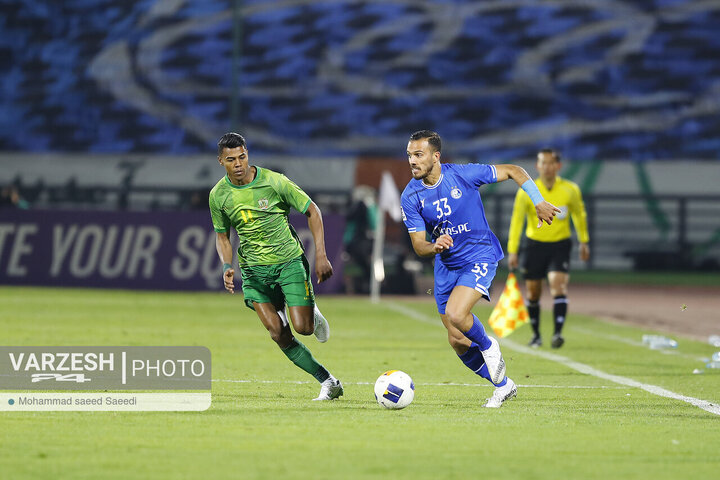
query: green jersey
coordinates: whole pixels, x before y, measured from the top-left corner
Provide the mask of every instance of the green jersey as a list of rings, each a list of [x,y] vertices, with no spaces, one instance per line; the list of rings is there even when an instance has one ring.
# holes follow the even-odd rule
[[[292,231],[288,221],[289,211],[291,207],[304,214],[311,203],[310,197],[294,183],[285,176],[267,169],[256,167],[256,175],[253,181],[246,185],[239,186],[232,184],[227,175],[218,182],[210,192],[209,203],[214,230],[221,233],[226,232],[232,227],[236,229],[240,242],[238,250],[239,266],[273,265],[290,261],[303,253],[302,245]]]

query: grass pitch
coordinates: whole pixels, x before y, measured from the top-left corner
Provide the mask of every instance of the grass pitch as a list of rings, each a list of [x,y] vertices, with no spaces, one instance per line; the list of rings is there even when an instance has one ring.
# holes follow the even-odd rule
[[[312,337],[301,338],[318,360],[345,383],[345,396],[334,402],[310,402],[320,389],[318,383],[291,364],[270,340],[254,313],[243,306],[240,295],[2,287],[0,291],[0,329],[3,345],[204,345],[213,355],[213,405],[207,412],[11,412],[0,414],[0,468],[3,478],[73,478],[169,478],[381,478],[385,479],[494,478],[552,479],[561,478],[714,478],[720,470],[720,417],[680,399],[669,398],[614,381],[620,377],[696,399],[720,404],[720,370],[692,374],[716,348],[679,337],[679,350],[666,354],[639,345],[643,330],[604,323],[571,312],[566,329],[566,345],[556,352],[545,345],[539,353],[524,348],[531,334],[527,325],[501,342],[510,377],[519,385],[518,397],[497,410],[479,408],[493,388],[463,366],[449,347],[431,301],[388,299],[376,306],[363,299],[320,297],[319,305],[331,323],[331,341],[321,345]],[[403,411],[385,411],[374,402],[372,383],[386,369],[402,369],[412,376],[416,384],[415,402]],[[553,321],[544,311],[544,337],[549,340]],[[475,313],[486,320],[490,308],[477,308]],[[592,374],[578,372],[581,364]]]

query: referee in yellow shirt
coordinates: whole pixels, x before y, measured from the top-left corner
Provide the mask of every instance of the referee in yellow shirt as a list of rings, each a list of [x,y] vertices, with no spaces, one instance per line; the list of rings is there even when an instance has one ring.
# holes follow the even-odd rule
[[[539,330],[540,308],[539,302],[542,290],[542,281],[546,276],[554,302],[553,312],[554,320],[554,333],[551,344],[552,348],[560,348],[563,344],[562,329],[567,313],[567,291],[569,279],[569,264],[571,245],[570,217],[571,218],[579,240],[581,261],[587,261],[590,255],[586,213],[580,189],[576,184],[558,176],[561,166],[561,156],[553,149],[545,148],[538,152],[536,167],[540,175],[535,181],[544,199],[561,209],[561,213],[557,214],[552,224],[537,229],[535,207],[529,196],[522,190],[518,190],[514,203],[507,245],[509,269],[513,270],[518,267],[518,252],[523,224],[527,223],[525,231],[527,238],[521,272],[524,277],[527,291],[528,311],[534,334],[529,346],[540,347],[542,342]]]

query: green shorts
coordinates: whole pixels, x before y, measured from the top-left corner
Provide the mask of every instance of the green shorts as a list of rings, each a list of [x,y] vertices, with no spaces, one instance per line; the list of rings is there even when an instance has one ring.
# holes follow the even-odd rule
[[[310,274],[309,263],[303,254],[291,260],[282,264],[241,267],[242,288],[246,305],[254,311],[253,302],[262,303],[271,303],[276,306],[286,305],[291,306],[314,306],[315,302]]]

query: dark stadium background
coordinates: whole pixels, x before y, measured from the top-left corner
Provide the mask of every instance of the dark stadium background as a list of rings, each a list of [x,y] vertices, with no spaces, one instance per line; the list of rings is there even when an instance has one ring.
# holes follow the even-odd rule
[[[391,171],[400,190],[409,178],[403,152],[410,132],[423,128],[436,129],[445,139],[444,159],[458,162],[521,163],[532,173],[536,149],[554,145],[567,160],[562,174],[583,187],[589,215],[593,256],[588,266],[573,263],[573,270],[712,272],[720,269],[720,52],[720,7],[710,2],[674,1],[609,2],[339,1],[140,1],[74,0],[59,2],[0,0],[0,182],[3,206],[0,210],[0,284],[189,289],[218,289],[214,251],[206,202],[207,192],[224,172],[215,162],[216,139],[234,129],[247,136],[252,161],[286,173],[312,195],[325,214],[337,279],[319,291],[363,293],[367,290],[366,259],[377,212],[373,195],[383,170]],[[419,293],[429,266],[413,259],[402,227],[389,221],[384,292]],[[512,185],[482,190],[491,224],[504,244],[513,194]]]

